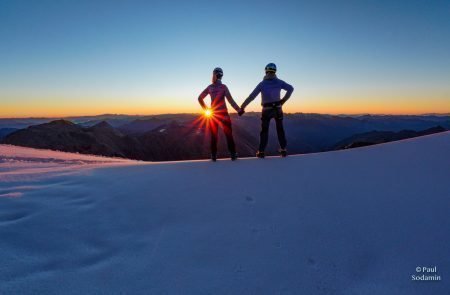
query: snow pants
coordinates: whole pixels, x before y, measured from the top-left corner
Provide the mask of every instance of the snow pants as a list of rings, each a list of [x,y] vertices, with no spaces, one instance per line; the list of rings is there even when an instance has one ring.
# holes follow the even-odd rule
[[[236,153],[235,143],[232,132],[232,125],[231,120],[228,113],[218,113],[214,117],[210,119],[211,143],[211,153],[216,156],[217,152],[218,132],[219,125],[220,125],[225,135],[229,152],[232,154]]]
[[[269,132],[270,121],[273,117],[276,123],[276,127],[279,143],[281,149],[285,149],[287,144],[283,123],[283,112],[281,106],[275,106],[273,107],[264,107],[262,111],[261,120],[261,125],[260,140],[259,151],[264,151],[267,145]]]

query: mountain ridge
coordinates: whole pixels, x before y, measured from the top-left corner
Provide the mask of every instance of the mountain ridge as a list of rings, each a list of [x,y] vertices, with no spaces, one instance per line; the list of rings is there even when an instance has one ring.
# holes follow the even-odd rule
[[[112,125],[108,119],[77,123],[64,120],[58,120],[28,127],[6,135],[0,142],[8,144],[92,154],[96,154],[149,161],[183,160],[209,158],[209,132],[205,122],[200,121],[198,116],[184,114],[183,116],[173,115],[157,116],[145,119],[141,118],[126,122],[121,125],[116,121]],[[285,125],[289,154],[320,152],[335,149],[338,143],[358,134],[362,134],[371,130],[397,132],[408,129],[418,132],[442,124],[447,124],[446,118],[390,117],[386,118],[367,116],[360,118],[340,117],[332,115],[306,114],[285,114]],[[260,119],[258,113],[249,113],[242,117],[232,115],[233,127],[238,154],[242,157],[254,156],[259,140]],[[266,151],[268,155],[276,155],[278,147],[275,129],[273,122],[269,134],[269,143]],[[227,157],[228,154],[223,134],[219,131],[219,157]]]

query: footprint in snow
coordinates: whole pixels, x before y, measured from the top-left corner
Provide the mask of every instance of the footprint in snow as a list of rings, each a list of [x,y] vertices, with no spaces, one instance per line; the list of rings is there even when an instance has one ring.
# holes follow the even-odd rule
[[[308,258],[307,261],[308,265],[314,269],[318,269],[318,266],[316,261],[312,258]]]
[[[242,265],[236,265],[234,269],[234,272],[237,273],[241,273],[245,272],[244,267],[243,269]]]

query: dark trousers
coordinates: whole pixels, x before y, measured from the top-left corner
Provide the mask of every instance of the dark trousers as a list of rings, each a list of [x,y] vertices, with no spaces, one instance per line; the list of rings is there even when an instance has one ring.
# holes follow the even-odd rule
[[[262,111],[261,122],[260,143],[259,147],[259,151],[264,151],[267,145],[269,132],[270,121],[272,118],[275,119],[277,132],[279,143],[281,149],[285,149],[287,144],[283,124],[283,114],[281,106],[279,107],[264,107]]]
[[[215,155],[217,152],[218,133],[218,129],[219,125],[221,126],[226,138],[229,152],[233,155],[236,151],[235,144],[233,137],[232,130],[232,125],[231,120],[228,114],[217,114],[212,118],[210,120],[211,142],[211,153]]]

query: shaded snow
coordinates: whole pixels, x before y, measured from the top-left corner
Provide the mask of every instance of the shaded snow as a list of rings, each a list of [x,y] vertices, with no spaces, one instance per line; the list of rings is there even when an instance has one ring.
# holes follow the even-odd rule
[[[66,174],[79,173],[86,169],[90,169],[107,166],[130,164],[137,164],[137,162],[129,160],[117,158],[111,158],[62,152],[47,150],[43,150],[7,145],[0,145],[0,181],[5,181],[24,180],[25,178],[29,181],[42,179],[42,178]]]
[[[29,180],[19,161],[2,167],[1,173],[23,171],[13,178],[0,180],[0,195],[13,196],[0,198],[0,294],[72,293],[77,294],[378,294],[448,294],[450,267],[450,221],[448,217],[450,210],[450,132],[353,150],[276,158],[210,162],[206,161],[168,163],[111,165],[111,160],[90,163],[90,158],[79,159],[83,165],[69,164],[74,174],[56,173],[42,180]],[[411,282],[416,266],[437,266],[442,282]],[[44,153],[34,165],[31,156],[24,152],[29,168],[48,164]],[[19,157],[12,148],[8,158]],[[83,169],[90,165],[96,165],[94,169]]]

